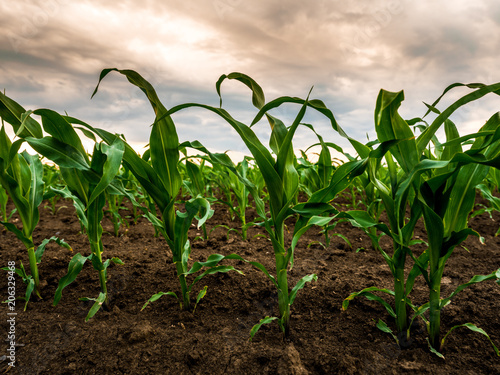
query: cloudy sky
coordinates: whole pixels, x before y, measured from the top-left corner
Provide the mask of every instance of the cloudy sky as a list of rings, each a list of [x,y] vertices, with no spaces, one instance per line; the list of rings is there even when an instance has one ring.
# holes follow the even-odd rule
[[[286,0],[207,0],[164,1],[156,0],[125,0],[112,6],[96,0],[78,1],[60,0],[0,1],[0,88],[27,109],[48,108],[77,117],[95,126],[122,133],[137,147],[147,143],[153,112],[140,91],[134,88],[120,74],[112,74],[102,83],[98,94],[90,100],[101,70],[112,67],[136,70],[153,84],[167,108],[189,101],[219,106],[215,83],[221,74],[240,72],[250,75],[263,87],[267,101],[283,95],[305,98],[313,85],[312,97],[323,100],[349,135],[360,140],[373,139],[373,112],[378,92],[382,88],[393,91],[404,90],[406,99],[399,113],[408,118],[422,116],[426,109],[422,102],[432,102],[452,82],[500,82],[498,57],[500,42],[500,4],[495,0],[460,1],[360,0]],[[198,139],[213,151],[246,152],[245,147],[231,127],[204,110],[187,109],[174,115],[181,141]],[[257,111],[251,105],[250,91],[235,81],[226,81],[222,86],[223,106],[239,120],[250,122]],[[489,97],[458,112],[454,119],[462,132],[477,130],[500,106],[499,97]],[[306,119],[328,140],[349,148],[324,119],[311,113]],[[316,142],[313,134],[305,128],[297,134],[294,145],[297,149],[304,149]],[[289,124],[298,111],[298,105],[287,105],[273,113]],[[269,134],[268,124],[257,124],[256,133],[264,140]],[[467,92],[458,88],[440,108]]]

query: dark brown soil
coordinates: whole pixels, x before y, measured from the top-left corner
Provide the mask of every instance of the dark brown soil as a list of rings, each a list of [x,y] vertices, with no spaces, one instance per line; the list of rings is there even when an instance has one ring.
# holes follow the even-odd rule
[[[44,300],[30,302],[25,313],[22,301],[17,301],[15,330],[17,346],[15,368],[10,368],[4,356],[0,362],[0,372],[11,374],[349,374],[500,374],[500,361],[486,337],[463,328],[457,329],[447,340],[444,360],[429,352],[422,323],[412,331],[413,341],[408,349],[400,349],[392,338],[375,327],[376,320],[382,319],[394,329],[394,322],[381,305],[363,298],[355,299],[346,311],[341,311],[341,302],[351,293],[373,285],[392,289],[391,274],[381,255],[371,248],[367,235],[347,223],[338,224],[337,230],[352,242],[352,249],[338,236],[333,236],[330,246],[325,249],[316,243],[324,239],[314,227],[300,240],[295,257],[295,266],[289,276],[291,286],[306,274],[317,273],[318,281],[306,285],[292,305],[291,336],[284,341],[276,323],[263,326],[252,342],[248,341],[250,328],[265,316],[275,316],[278,312],[276,291],[263,273],[242,262],[232,263],[246,274],[229,273],[207,276],[195,288],[192,299],[204,285],[208,285],[208,292],[194,313],[181,311],[174,297],[164,296],[141,311],[142,304],[155,292],[179,290],[171,255],[163,238],[154,238],[154,228],[143,218],[128,228],[121,228],[119,237],[113,237],[111,224],[106,218],[103,238],[106,258],[119,257],[126,265],[113,265],[108,269],[111,310],[98,312],[88,323],[83,321],[92,303],[79,301],[79,297],[97,297],[99,290],[97,272],[87,263],[76,282],[67,287],[58,306],[52,307],[52,301],[59,279],[66,273],[69,260],[77,251],[87,256],[89,249],[87,237],[79,233],[80,226],[71,203],[62,201],[58,206],[67,205],[53,217],[48,209],[42,209],[40,223],[34,237],[36,244],[53,235],[63,238],[74,248],[73,253],[54,244],[49,244],[40,266]],[[448,262],[443,281],[442,295],[447,296],[458,285],[467,282],[474,274],[488,274],[500,267],[500,238],[494,236],[500,221],[500,215],[496,214],[493,221],[487,214],[474,218],[470,225],[484,236],[487,245],[481,245],[475,236],[465,242],[467,250],[458,247]],[[484,329],[500,347],[500,286],[491,281],[469,287],[457,296],[443,311],[443,333],[454,325],[471,322]],[[212,253],[229,254],[235,252],[247,259],[262,262],[271,272],[274,262],[271,242],[255,234],[264,233],[261,228],[250,228],[249,241],[241,241],[233,231],[226,238],[226,229],[219,227],[212,232],[208,241],[193,240],[192,261],[204,260]],[[6,266],[8,261],[28,263],[27,255],[21,242],[10,232],[0,230],[0,266]],[[238,222],[231,223],[226,208],[215,205],[216,214],[208,223],[209,230],[220,223],[237,228]],[[0,358],[7,352],[7,305],[2,303]],[[412,295],[414,304],[426,303],[427,290],[420,276]],[[1,271],[1,300],[7,296],[7,272]],[[17,296],[23,295],[26,287],[18,277],[16,284]],[[383,237],[382,246],[390,253],[391,242]],[[193,228],[189,236],[192,240],[201,232]],[[425,239],[421,224],[416,234]],[[286,228],[293,233],[293,221]]]

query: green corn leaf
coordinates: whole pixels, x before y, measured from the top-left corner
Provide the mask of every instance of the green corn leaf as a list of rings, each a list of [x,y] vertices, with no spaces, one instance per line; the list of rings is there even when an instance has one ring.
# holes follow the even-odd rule
[[[106,157],[105,161],[102,167],[102,176],[98,184],[92,191],[91,195],[87,204],[91,204],[98,195],[102,194],[115,177],[119,170],[121,163],[124,151],[124,145],[122,141],[117,137],[109,146],[103,143],[100,144],[101,151]]]
[[[83,156],[86,161],[88,161],[86,152],[78,135],[71,124],[62,116],[56,112],[48,109],[38,109],[33,113],[42,117],[42,124],[46,132],[59,141],[70,146]]]
[[[444,122],[445,120],[449,118],[454,111],[464,105],[480,98],[489,93],[493,93],[500,94],[500,83],[489,85],[475,85],[470,87],[478,88],[475,91],[462,97],[449,106],[446,110],[442,111],[441,113],[423,133],[417,138],[417,147],[420,153],[425,149],[436,132]],[[436,104],[445,93],[451,88],[459,86],[464,86],[464,84],[457,83],[452,85],[451,85],[445,90],[443,94],[435,103]]]
[[[261,327],[264,324],[268,324],[272,322],[273,321],[279,319],[276,317],[272,317],[266,316],[266,317],[260,320],[257,324],[253,326],[250,332],[250,337],[249,341],[251,341],[257,332]]]
[[[83,154],[71,145],[63,143],[55,138],[51,137],[37,138],[27,137],[26,140],[33,149],[54,162],[62,168],[74,168],[82,170],[89,170],[89,165],[85,157],[86,153]]]
[[[380,223],[372,218],[366,211],[356,210],[349,210],[351,211],[339,212],[335,217],[339,219],[345,218],[349,220],[354,226],[366,229],[373,227],[375,227],[379,230],[391,237],[394,237],[387,225]]]
[[[194,163],[193,163],[188,160],[186,160],[186,167],[188,175],[194,187],[193,191],[195,196],[199,194],[202,195],[205,193],[205,183],[199,166]]]
[[[369,287],[357,292],[351,293],[342,303],[342,310],[347,310],[350,301],[359,296],[363,296],[370,300],[379,302],[385,307],[387,311],[392,317],[396,318],[396,314],[390,305],[380,297],[375,295],[371,292],[375,291],[387,293],[388,294],[394,296],[394,292],[390,290],[383,288],[373,287]]]
[[[451,328],[446,334],[443,338],[441,342],[441,348],[443,348],[447,337],[451,332],[457,328],[464,327],[465,327],[471,330],[471,331],[479,333],[487,337],[493,347],[494,350],[497,356],[500,356],[500,352],[498,348],[495,345],[488,334],[482,329],[471,323],[465,323],[463,324],[457,325]]]
[[[441,353],[435,348],[431,345],[429,338],[426,338],[426,339],[428,343],[429,350],[434,354],[441,358],[441,359],[445,359],[444,355]]]
[[[460,83],[454,83],[450,85],[443,91],[443,92],[438,99],[435,100],[432,105],[430,105],[426,104],[426,105],[429,109],[423,117],[425,117],[432,111],[439,114],[440,113],[435,107],[447,92],[456,87],[460,87],[477,88],[483,87],[486,85],[479,83],[464,84]]]
[[[7,166],[10,165],[17,156],[18,153],[19,155],[19,150],[22,145],[25,141],[24,139],[19,139],[12,143],[12,144],[10,147],[10,149],[8,155]]]
[[[260,196],[256,185],[247,178],[242,175],[235,166],[227,154],[216,153],[212,153],[205,148],[202,144],[197,141],[191,142],[185,142],[178,147],[188,147],[193,148],[206,154],[210,157],[210,162],[214,165],[221,165],[226,168],[238,177],[239,181],[247,188],[254,199],[255,203],[255,207],[258,215],[265,219],[266,217],[265,206],[263,201]],[[263,176],[259,173],[259,177]]]
[[[480,184],[475,187],[481,192],[481,193],[484,198],[487,199],[491,206],[495,208],[495,210],[500,211],[500,198],[493,196],[493,195],[491,191],[487,186],[483,184]]]
[[[284,187],[283,180],[274,167],[275,162],[270,152],[260,141],[253,131],[246,125],[236,120],[226,111],[222,109],[195,103],[188,103],[171,108],[166,115],[170,115],[182,109],[190,107],[202,107],[219,115],[230,124],[233,128],[238,133],[253,156],[266,183],[270,197],[271,211],[276,215],[280,212],[284,205],[283,199],[284,195]],[[211,154],[211,156],[215,156],[217,160],[222,162],[227,166],[227,161],[224,161],[222,155]],[[259,199],[255,195],[254,198]],[[247,181],[241,180],[245,183]]]
[[[313,274],[305,276],[298,281],[296,285],[292,290],[289,295],[289,305],[292,305],[295,299],[297,292],[305,286],[305,283],[313,281],[317,281],[317,276],[316,274]]]
[[[399,107],[404,99],[404,93],[401,91],[397,93],[381,90],[377,99],[375,114],[375,127],[379,141],[382,142],[407,139],[399,143],[392,148],[392,153],[400,165],[407,174],[418,163],[419,159],[417,151],[416,143],[414,139],[414,135],[409,126],[401,117],[397,111]]]
[[[123,163],[126,168],[130,170],[158,206],[162,212],[171,200],[170,195],[164,188],[157,174],[151,165],[147,163],[147,161],[139,156],[137,154],[130,145],[124,141],[125,149],[123,156]],[[86,123],[74,118],[67,117],[68,122],[81,125],[98,135],[101,138],[108,144],[112,144],[118,136],[116,135],[101,129],[95,128]],[[149,154],[149,148],[144,155]]]
[[[459,293],[464,289],[471,285],[473,285],[477,283],[485,281],[498,279],[500,275],[500,269],[498,269],[498,270],[490,274],[486,275],[476,275],[472,277],[469,281],[469,282],[462,284],[455,289],[450,295],[448,298],[442,299],[440,305],[442,309],[445,306],[450,303],[451,299]]]
[[[38,155],[33,156],[24,151],[22,154],[23,158],[28,162],[31,178],[28,196],[28,200],[30,209],[30,224],[27,228],[23,228],[24,233],[33,233],[34,230],[39,220],[39,210],[38,208],[43,199],[44,184],[43,179],[43,167]]]
[[[340,212],[329,204],[320,202],[313,202],[309,201],[304,203],[300,203],[293,206],[292,211],[306,218],[327,214],[337,214]]]
[[[101,239],[103,230],[101,223],[104,215],[103,209],[106,201],[104,194],[99,194],[94,201],[89,204],[86,208],[86,214],[88,222],[87,235],[93,252],[98,251],[102,253],[102,243]],[[97,246],[101,247],[97,250],[95,249]]]
[[[29,110],[22,114],[21,115],[21,124],[15,135],[18,136],[23,133],[25,126],[26,122],[30,120],[30,117],[33,112],[32,110]]]
[[[242,261],[250,264],[263,272],[271,281],[277,288],[278,286],[277,282],[275,278],[276,277],[273,277],[261,263],[246,260],[240,256],[236,254],[233,253],[225,257],[225,259],[234,259]]]
[[[214,266],[205,271],[200,275],[195,278],[189,287],[189,292],[193,286],[204,277],[207,275],[209,275],[217,273],[226,273],[230,271],[234,271],[240,274],[244,273],[236,269],[232,266]]]
[[[366,167],[366,160],[361,160],[359,161],[354,161],[346,162],[336,169],[331,177],[330,184],[326,187],[316,192],[309,198],[309,202],[320,202],[327,203],[334,199],[337,194],[349,186],[355,178],[363,173]]]
[[[70,245],[63,240],[62,240],[57,237],[53,236],[48,239],[44,239],[40,245],[39,245],[35,251],[36,261],[38,263],[40,263],[42,257],[45,250],[46,245],[51,241],[53,241],[59,245],[71,251],[72,251],[72,249]]]
[[[116,71],[126,76],[129,82],[141,89],[147,97],[154,110],[156,117],[151,134],[150,138],[151,158],[153,166],[161,181],[171,197],[175,197],[180,189],[182,182],[177,166],[179,159],[179,143],[177,133],[174,124],[162,103],[160,101],[154,89],[151,84],[136,72],[132,70],[120,70],[114,68],[110,69],[105,69],[101,72],[98,84],[95,89],[92,97],[96,94],[100,83],[104,77],[112,71]]]
[[[264,93],[261,87],[257,83],[257,82],[247,75],[242,73],[234,72],[227,75],[221,75],[216,84],[216,91],[219,96],[220,100],[220,107],[222,107],[222,101],[221,90],[220,90],[222,82],[226,79],[234,79],[239,81],[247,86],[252,92],[252,101],[253,105],[259,109],[263,107],[265,103],[265,98]]]
[[[25,298],[24,296],[25,302],[24,311],[26,311],[28,303],[33,292],[35,288],[35,280],[30,276],[24,280],[27,286],[26,287]]]
[[[226,257],[220,254],[211,254],[207,259],[205,262],[195,262],[190,270],[184,274],[187,275],[192,274],[197,272],[204,267],[212,267],[216,266],[219,262],[225,259],[226,259]]]
[[[0,221],[0,224],[4,225],[7,229],[15,235],[20,240],[21,240],[27,249],[35,247],[34,246],[32,239],[27,237],[26,235],[13,224],[8,222]]]
[[[0,129],[0,171],[3,171],[7,169],[12,159],[10,158],[9,154],[12,144],[11,140],[10,139],[7,135],[4,125],[2,125]]]
[[[75,208],[78,218],[80,222],[84,228],[88,228],[88,222],[87,217],[85,212],[86,210],[85,206],[81,200],[78,197],[71,193],[67,185],[62,189],[58,189],[50,186],[51,191],[61,196],[65,199],[71,199]]]
[[[436,270],[438,266],[441,253],[442,241],[443,241],[445,228],[442,219],[432,210],[425,204],[423,212],[425,222],[425,226],[428,233],[429,253],[429,260],[431,272],[432,274]],[[432,282],[433,275],[431,274],[431,284]]]
[[[95,302],[89,311],[85,319],[85,322],[88,322],[97,312],[105,301],[106,299],[106,294],[101,292],[98,297],[97,299],[93,298],[83,297],[85,298],[80,298],[81,301],[95,301]]]
[[[93,133],[87,129],[82,127],[73,127],[76,129],[80,130],[85,136],[93,141],[95,142],[93,143],[97,143],[97,140],[94,134],[95,133]],[[64,118],[68,121],[69,118],[67,117]]]
[[[78,253],[70,260],[68,267],[68,273],[60,279],[57,290],[56,290],[54,298],[53,305],[56,306],[59,302],[62,296],[62,290],[76,279],[77,275],[79,274],[83,267],[84,263],[92,257],[92,255],[85,257]]]
[[[417,258],[414,257],[413,253],[410,254],[414,261],[414,264],[407,278],[406,285],[406,290],[408,295],[412,291],[415,280],[417,276],[421,274],[428,285],[430,285],[429,277],[426,271],[428,266],[429,260],[429,251],[425,251]]]
[[[380,319],[379,319],[376,325],[377,328],[382,331],[391,335],[398,344],[399,344],[399,340],[398,339],[391,329],[389,328],[385,322]]]
[[[173,292],[160,292],[155,294],[142,306],[141,311],[145,309],[150,302],[153,302],[157,300],[163,296],[166,295],[172,296],[178,300],[178,299],[177,295]]]
[[[27,112],[23,107],[13,100],[1,92],[0,93],[0,118],[1,118],[12,125],[15,133],[19,135],[22,139],[29,136],[37,138],[43,137],[42,129],[39,123],[30,117],[25,119],[23,128],[21,132],[19,131],[21,126],[22,120],[22,115]]]
[[[193,314],[195,313],[196,309],[197,306],[201,299],[204,298],[207,292],[208,286],[205,286],[198,294],[197,296],[195,305],[193,310]]]

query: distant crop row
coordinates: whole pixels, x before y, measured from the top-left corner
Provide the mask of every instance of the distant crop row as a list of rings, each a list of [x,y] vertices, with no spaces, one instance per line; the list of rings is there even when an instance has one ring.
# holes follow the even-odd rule
[[[45,198],[54,213],[59,197],[73,200],[83,233],[88,236],[90,251],[88,255],[76,254],[70,261],[67,274],[61,278],[54,299],[54,306],[60,302],[63,289],[72,283],[87,262],[98,272],[101,291],[97,297],[82,299],[95,301],[86,319],[92,318],[100,308],[108,309],[107,270],[110,262],[122,264],[121,259],[104,257],[102,220],[105,214],[113,221],[115,235],[125,222],[118,212],[124,198],[133,203],[134,220],[143,215],[165,239],[172,253],[181,292],[168,291],[154,294],[142,308],[164,295],[175,297],[183,310],[192,310],[208,290],[200,289],[193,305],[190,292],[202,277],[219,272],[241,272],[224,261],[236,259],[250,264],[263,272],[277,289],[279,316],[262,318],[250,331],[251,339],[263,324],[277,321],[285,337],[290,333],[290,309],[299,291],[307,283],[317,279],[316,274],[304,275],[293,287],[288,280],[298,240],[310,227],[319,226],[325,235],[325,247],[338,220],[343,219],[364,230],[385,260],[393,276],[394,290],[372,287],[348,295],[342,306],[345,310],[352,299],[362,296],[382,304],[395,321],[396,333],[380,319],[377,327],[391,334],[401,347],[408,345],[413,319],[423,319],[427,328],[430,349],[440,357],[447,334],[460,326],[489,336],[471,322],[452,327],[444,337],[440,337],[441,313],[456,294],[470,285],[487,280],[500,281],[500,268],[487,275],[475,276],[446,297],[441,296],[441,283],[446,264],[454,249],[470,235],[481,236],[467,226],[478,189],[490,204],[483,211],[500,210],[500,200],[493,194],[500,181],[500,113],[494,113],[476,133],[461,135],[450,117],[457,109],[488,94],[500,95],[500,84],[453,84],[430,106],[423,118],[403,119],[398,112],[404,98],[403,92],[380,91],[376,103],[374,120],[377,140],[365,144],[348,136],[336,121],[332,111],[319,99],[282,97],[266,102],[262,88],[251,78],[239,72],[221,76],[215,87],[220,97],[222,82],[236,80],[250,89],[257,113],[250,126],[238,121],[222,107],[193,103],[179,105],[169,110],[161,103],[153,87],[135,71],[107,69],[100,74],[99,84],[113,70],[123,75],[146,95],[156,115],[151,130],[149,148],[142,156],[138,155],[121,135],[95,128],[81,120],[46,109],[28,111],[4,94],[0,94],[0,116],[3,120],[0,135],[0,222],[20,239],[27,249],[29,260],[29,274],[21,263],[15,272],[26,282],[26,306],[33,293],[38,299],[42,296],[38,268],[48,239],[35,248],[32,235],[39,220],[39,206]],[[275,270],[268,270],[260,262],[251,262],[237,254],[209,256],[206,261],[189,264],[191,249],[188,232],[194,221],[203,228],[203,238],[207,238],[206,222],[213,216],[213,203],[225,204],[240,223],[239,235],[247,240],[247,228],[257,224],[265,228],[274,251]],[[172,116],[191,107],[199,107],[216,114],[238,133],[252,155],[236,165],[226,154],[211,152],[198,141],[180,143]],[[345,154],[347,162],[332,159],[331,150],[342,151],[337,145],[325,141],[312,125],[302,123],[306,111],[317,111],[329,121],[333,132],[348,140],[357,153],[356,157]],[[316,134],[320,150],[318,162],[311,162],[304,151],[301,157],[295,155],[292,141],[299,126],[306,126]],[[330,202],[347,188],[355,201],[359,196],[365,208],[339,212]],[[428,302],[420,306],[414,305],[409,298],[416,278],[421,276],[428,288]],[[465,87],[471,91],[442,111],[437,108],[441,98],[455,87]],[[295,105],[298,111],[293,123],[287,124],[270,113],[281,105]],[[413,245],[424,242],[414,237],[415,226],[422,218],[428,235],[425,251],[417,256],[412,250]],[[258,139],[252,127],[262,120],[267,121],[272,129],[268,148]],[[6,207],[9,196],[21,218],[22,229],[11,223]],[[285,220],[291,216],[297,217],[292,240],[288,246],[284,238]],[[250,196],[259,219],[246,223],[245,215]],[[95,143],[92,153],[87,154],[77,130]],[[392,249],[383,249],[379,241],[384,234],[392,239]],[[39,155],[18,152],[24,142],[30,145]],[[16,138],[11,141],[5,130],[5,123],[12,125]],[[447,139],[441,143],[435,134],[443,127]],[[58,168],[41,164],[41,157],[51,160]],[[437,116],[430,124],[423,119],[431,112]],[[195,150],[196,158],[188,156],[187,149]],[[52,236],[60,245],[70,247],[64,241]],[[385,224],[379,219],[384,211],[387,218]]]

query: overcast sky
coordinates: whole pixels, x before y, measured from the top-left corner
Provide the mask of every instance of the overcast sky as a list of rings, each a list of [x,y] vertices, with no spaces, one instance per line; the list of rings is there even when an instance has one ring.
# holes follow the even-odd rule
[[[124,0],[112,6],[96,0],[79,1],[59,0],[27,1],[0,1],[0,88],[27,109],[48,108],[77,117],[95,126],[124,134],[135,146],[147,144],[153,112],[140,91],[134,88],[119,74],[112,74],[104,80],[97,95],[90,100],[101,70],[112,67],[136,70],[152,83],[167,108],[187,101],[219,106],[215,83],[220,75],[238,71],[250,75],[261,85],[268,101],[283,95],[305,98],[313,85],[311,97],[323,100],[349,135],[364,141],[367,134],[373,140],[373,111],[379,90],[406,91],[400,113],[407,118],[422,116],[426,110],[423,101],[432,103],[451,82],[500,82],[500,3],[495,0],[455,1],[294,0],[290,1],[260,0],[255,1],[231,0],[197,1]],[[198,139],[211,150],[245,152],[245,147],[231,128],[214,115],[202,110],[187,109],[173,116],[181,141]],[[255,114],[249,90],[236,81],[226,81],[222,86],[223,105],[234,117],[249,123]],[[500,106],[499,97],[489,97],[458,112],[454,119],[462,132],[477,130]],[[306,118],[326,140],[348,147],[322,117],[310,115]],[[313,133],[304,128],[293,141],[296,149],[304,149],[316,142]],[[300,107],[290,104],[273,113],[290,124]],[[264,140],[269,134],[268,124],[257,124],[256,132]],[[466,91],[457,89],[440,108]]]

